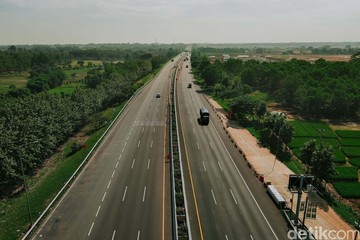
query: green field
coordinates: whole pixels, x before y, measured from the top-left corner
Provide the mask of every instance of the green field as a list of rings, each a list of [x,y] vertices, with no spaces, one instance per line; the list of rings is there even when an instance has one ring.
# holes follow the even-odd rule
[[[348,161],[354,166],[358,168],[360,168],[360,158],[353,158]]]
[[[338,174],[333,176],[333,180],[340,181],[350,181],[357,182],[358,180],[358,170],[356,167],[350,166],[336,166],[335,169],[337,173]]]
[[[346,157],[342,150],[340,149],[334,149],[333,152],[335,159],[334,157],[334,162],[340,164],[345,164],[346,162]]]
[[[89,68],[77,68],[79,69],[74,69],[64,70],[64,72],[66,76],[65,83],[68,81],[77,81],[82,80],[86,77],[87,73],[89,70]]]
[[[78,88],[86,87],[84,83],[70,83],[72,84],[68,84],[57,87],[48,91],[49,93],[62,94],[71,94]]]
[[[360,148],[358,147],[342,147],[343,150],[345,154],[348,158],[359,158],[360,156]]]
[[[290,122],[291,124],[294,128],[295,132],[294,136],[297,137],[319,138],[337,138],[337,136],[332,130],[329,126],[328,124],[321,122],[311,122],[295,120]]]
[[[360,131],[348,130],[335,130],[336,134],[341,138],[347,138],[360,139]]]
[[[356,147],[360,147],[360,139],[344,138],[345,139],[340,139],[340,142],[341,146],[347,146]]]
[[[305,143],[313,139],[315,139],[318,145],[321,142],[333,146],[334,161],[337,174],[332,177],[332,181],[337,188],[339,194],[345,197],[360,198],[360,189],[358,193],[353,193],[357,187],[360,188],[358,173],[358,169],[360,168],[360,131],[344,130],[339,130],[333,131],[327,123],[311,121],[308,122],[297,120],[290,122],[294,128],[295,132],[293,140],[290,142],[289,146],[292,150],[295,156],[299,157],[301,147],[303,147]],[[292,164],[287,164],[289,168],[296,170]],[[354,190],[349,190],[350,186],[355,186]]]
[[[360,198],[360,182],[336,182],[333,184],[338,193],[342,196],[346,198]]]
[[[21,73],[1,73],[0,76],[0,94],[3,93],[7,93],[11,85],[15,85],[17,89],[18,88],[25,87],[28,81],[27,79],[29,75],[27,72],[23,72]]]

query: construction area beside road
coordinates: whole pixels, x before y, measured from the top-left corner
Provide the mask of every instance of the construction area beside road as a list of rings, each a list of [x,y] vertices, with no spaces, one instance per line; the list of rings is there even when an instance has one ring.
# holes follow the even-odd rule
[[[204,94],[205,99],[209,102],[216,115],[221,121],[223,124],[223,128],[234,143],[234,147],[237,147],[244,157],[244,159],[248,162],[248,166],[252,169],[257,177],[261,178],[261,181],[267,182],[274,186],[287,202],[287,206],[292,208],[292,211],[295,211],[297,198],[297,194],[291,193],[288,189],[289,174],[290,175],[295,173],[280,161],[271,153],[269,149],[259,146],[258,141],[247,129],[241,127],[227,119],[226,113],[220,105],[210,97]],[[331,207],[327,206],[327,207],[316,208],[316,219],[306,219],[305,224],[309,229],[325,231],[328,233],[320,237],[319,239],[325,239],[324,236],[328,239],[345,239],[354,240],[354,234],[342,234],[348,232],[355,233],[355,230],[338,215]],[[302,198],[303,202],[308,194],[304,193]],[[318,232],[314,234],[315,237],[320,233]],[[317,200],[324,202],[321,198]],[[300,219],[302,219],[302,214],[300,214]],[[293,203],[290,201],[293,197]],[[336,233],[342,233],[341,235]]]

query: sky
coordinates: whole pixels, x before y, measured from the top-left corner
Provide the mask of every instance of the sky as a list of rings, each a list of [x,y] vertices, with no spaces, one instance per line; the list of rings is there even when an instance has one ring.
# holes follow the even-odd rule
[[[243,43],[311,42],[360,42],[360,0],[0,0],[0,45],[39,44],[75,44],[98,43]]]

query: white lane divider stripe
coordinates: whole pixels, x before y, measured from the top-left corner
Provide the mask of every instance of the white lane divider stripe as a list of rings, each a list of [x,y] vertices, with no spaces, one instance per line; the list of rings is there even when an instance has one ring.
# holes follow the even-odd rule
[[[147,169],[149,169],[150,163],[151,159],[150,161],[150,157],[148,160]]]
[[[134,157],[131,167],[131,169],[133,169],[135,161],[135,159]]]
[[[112,240],[116,239],[115,238],[115,235],[116,231],[115,229],[112,236]]]
[[[153,139],[151,142],[151,149],[153,146]]]
[[[216,206],[217,204],[217,203],[213,190],[211,188],[211,194],[212,192],[213,199],[215,203]]]
[[[139,140],[137,147],[138,149],[140,145],[140,143],[142,141]]]
[[[223,170],[223,169],[219,161],[218,162],[219,168],[220,168],[222,172]]]
[[[210,141],[210,146],[213,151],[214,149],[212,143]]]
[[[90,236],[93,226],[94,226],[94,222],[93,222],[89,230],[88,235],[89,236]]]
[[[142,201],[144,202],[145,201],[146,191],[146,185],[144,188],[143,197]]]
[[[207,171],[206,168],[204,161],[203,162],[202,161],[205,172]]]
[[[101,207],[101,205],[99,205],[99,206],[96,213],[95,217],[97,217]]]
[[[128,187],[127,185],[126,187],[123,195],[122,202],[124,202],[126,195]]]
[[[102,201],[103,202],[106,196],[107,192],[105,192],[103,196]]]
[[[140,238],[140,230],[138,231],[137,240],[141,239]]]
[[[238,204],[234,195],[231,189],[230,188],[230,192],[232,196],[234,201],[236,204],[237,206]]]
[[[200,151],[199,143],[197,141],[197,147]]]
[[[111,178],[113,178],[115,173],[115,169],[112,174]]]
[[[109,189],[111,182],[111,180],[110,180],[107,186],[107,189]]]

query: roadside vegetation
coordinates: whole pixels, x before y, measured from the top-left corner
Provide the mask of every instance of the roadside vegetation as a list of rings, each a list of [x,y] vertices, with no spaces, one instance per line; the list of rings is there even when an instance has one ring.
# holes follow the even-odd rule
[[[353,209],[360,210],[360,187],[359,176],[360,154],[360,131],[344,130],[334,130],[326,123],[322,119],[359,122],[360,112],[360,53],[353,53],[349,62],[329,62],[323,59],[317,60],[313,63],[295,59],[288,61],[264,62],[253,60],[244,61],[236,59],[229,59],[225,61],[216,60],[211,63],[209,56],[215,53],[221,53],[222,49],[200,48],[192,51],[192,68],[198,82],[206,92],[214,98],[227,112],[229,118],[247,128],[255,136],[259,139],[260,144],[267,147],[295,173],[311,174],[315,176],[315,185],[324,195],[330,203],[334,203],[334,196],[326,192],[323,183],[325,181],[332,184],[338,193],[343,197],[352,200],[352,206],[350,210],[352,218],[346,218],[349,222],[356,214]],[[269,106],[275,104],[281,108],[289,110],[298,118],[289,120],[283,112],[270,110]],[[239,55],[239,49],[232,53],[229,49],[225,49],[227,54]],[[262,49],[262,53],[266,53],[267,49]]]
[[[6,229],[0,232],[0,239],[14,239],[20,237],[29,226],[31,217],[34,222],[78,166],[126,101],[136,90],[154,77],[164,63],[180,52],[181,47],[164,49],[159,46],[128,50],[113,49],[105,52],[101,50],[76,50],[77,56],[87,55],[88,52],[100,54],[101,63],[80,66],[82,60],[76,60],[77,64],[72,66],[74,55],[70,55],[71,51],[63,53],[64,58],[59,57],[56,53],[61,50],[52,49],[20,50],[12,46],[8,50],[0,53],[0,68],[3,74],[11,78],[12,74],[22,74],[26,76],[27,83],[17,87],[12,87],[0,95],[0,159],[0,194],[1,198],[0,207],[0,229]],[[33,65],[18,67],[18,63],[9,60],[20,59],[27,63],[22,57],[27,58]],[[30,217],[28,211],[24,183],[25,179],[27,183],[30,211]],[[125,58],[115,58],[114,53]],[[31,61],[33,59],[41,59],[41,62]],[[106,60],[106,52],[109,58]]]

